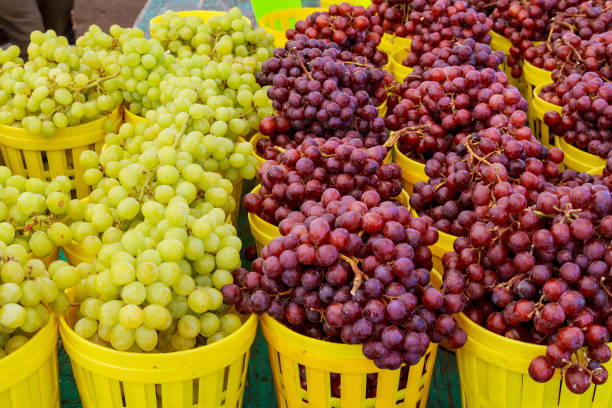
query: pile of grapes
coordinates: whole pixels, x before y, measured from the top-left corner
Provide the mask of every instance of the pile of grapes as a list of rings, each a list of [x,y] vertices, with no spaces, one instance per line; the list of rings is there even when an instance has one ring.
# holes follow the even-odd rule
[[[59,37],[51,30],[44,33],[35,30],[30,36],[31,42],[27,50],[29,60],[25,64],[18,58],[19,52],[13,48],[5,50],[0,58],[2,65],[0,72],[0,124],[24,129],[31,134],[52,138],[57,130],[87,122],[103,117],[117,108],[123,101],[119,63],[122,56],[113,36],[101,32],[97,26],[92,26],[86,36],[87,40],[79,41],[80,46],[69,46],[66,37]],[[113,129],[113,122],[108,119],[104,124],[108,132]]]
[[[467,337],[451,315],[463,308],[460,296],[442,294],[430,284],[431,252],[427,246],[436,243],[438,232],[422,218],[413,218],[407,208],[385,200],[374,190],[365,191],[358,200],[350,195],[342,196],[335,188],[324,190],[320,202],[302,206],[301,212],[282,231],[283,236],[275,238],[262,250],[262,257],[254,260],[251,273],[244,270],[235,271],[235,284],[223,287],[224,301],[243,313],[266,313],[299,332],[313,338],[363,345],[363,354],[381,368],[398,369],[402,364],[415,365],[425,353],[431,341],[439,342],[447,337],[454,347],[462,346]],[[268,174],[275,172],[274,167],[269,167]]]
[[[15,351],[26,343],[36,332],[47,324],[52,312],[62,313],[68,309],[70,301],[64,291],[80,282],[82,276],[95,273],[93,266],[84,264],[77,267],[72,266],[63,261],[56,260],[57,247],[65,244],[67,235],[71,235],[70,230],[63,221],[68,210],[74,211],[74,204],[70,199],[71,182],[65,177],[59,177],[47,183],[35,178],[26,179],[18,175],[12,175],[9,169],[2,166],[0,170],[0,358]]]

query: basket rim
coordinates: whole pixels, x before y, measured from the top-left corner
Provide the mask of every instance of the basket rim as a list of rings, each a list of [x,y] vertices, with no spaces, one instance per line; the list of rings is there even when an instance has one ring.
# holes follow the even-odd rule
[[[124,381],[140,383],[162,383],[191,380],[217,371],[244,357],[244,353],[250,349],[255,336],[258,320],[256,315],[250,315],[240,328],[228,336],[212,344],[201,346],[188,350],[165,353],[137,353],[117,350],[96,344],[77,335],[66,319],[67,313],[75,313],[75,308],[71,308],[59,317],[59,331],[62,337],[66,351],[73,362],[95,375],[100,375]]]
[[[181,17],[193,16],[200,17],[206,22],[205,18],[209,19],[217,15],[223,15],[228,13],[227,11],[219,10],[209,10],[195,9],[193,10],[183,10],[179,11],[173,10],[172,11]],[[163,16],[163,13],[152,18],[149,22],[149,27],[151,23],[156,23],[160,22]],[[247,17],[243,15],[242,19],[246,21],[251,25],[252,25],[250,21]],[[152,38],[156,38],[152,34],[151,35]]]
[[[57,339],[58,315],[54,312],[50,314],[49,321],[20,348],[4,357],[0,359],[0,392],[3,392],[18,383],[22,381],[34,372],[46,362],[50,355],[54,355]]]
[[[41,135],[32,135],[26,129],[0,124],[0,143],[15,149],[40,151],[51,150],[65,150],[80,146],[87,145],[103,140],[105,133],[102,128],[102,123],[105,119],[110,118],[119,119],[122,107],[120,104],[117,108],[100,118],[74,126],[56,130],[56,134],[51,138],[47,138]]]

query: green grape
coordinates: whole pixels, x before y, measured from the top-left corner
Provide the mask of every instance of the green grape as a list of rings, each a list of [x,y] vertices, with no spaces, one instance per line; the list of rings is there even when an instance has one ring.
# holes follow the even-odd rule
[[[177,326],[177,330],[180,335],[185,338],[195,338],[200,332],[200,320],[195,316],[188,314],[179,319]]]
[[[140,305],[145,301],[147,293],[147,289],[143,283],[135,281],[124,286],[121,291],[121,297],[124,302],[128,304]]]
[[[129,329],[125,327],[120,324],[116,324],[113,328],[110,335],[110,341],[113,348],[117,350],[124,351],[130,349],[134,343],[134,330]]]
[[[147,286],[147,296],[146,301],[150,304],[154,304],[162,306],[166,306],[171,302],[172,298],[172,293],[169,287],[164,284],[160,282],[155,282]]]
[[[73,235],[72,231],[69,227],[64,224],[60,222],[55,222],[48,228],[47,234],[50,239],[55,245],[60,247],[65,246],[70,243],[73,239]]]
[[[222,305],[223,301],[223,296],[219,290],[213,288],[207,287],[202,289],[208,294],[208,295],[210,299],[210,306],[209,310],[214,311],[218,309]]]
[[[29,339],[26,337],[22,335],[17,335],[10,337],[4,348],[6,354],[10,354],[14,352],[25,344]]]
[[[66,265],[57,270],[52,279],[56,284],[60,290],[68,289],[76,285],[80,281],[81,277],[79,272],[74,266]]]
[[[172,346],[175,351],[182,351],[191,349],[195,347],[196,343],[196,337],[190,338],[186,338],[175,332],[171,337],[171,342]]]
[[[206,312],[209,308],[210,304],[210,300],[207,293],[201,288],[197,288],[191,292],[188,296],[188,305],[190,309],[194,312],[199,314]]]
[[[170,317],[170,313],[164,306],[157,304],[148,304],[143,310],[144,316],[143,325],[148,328],[153,329],[158,329],[162,327]]]
[[[120,325],[128,329],[135,329],[141,326],[144,320],[144,314],[141,308],[134,304],[126,304],[121,307],[118,314],[118,321]]]
[[[32,251],[36,256],[41,257],[45,257],[49,255],[53,251],[54,247],[53,243],[46,233],[41,231],[37,231],[32,234],[29,241],[29,245]]]
[[[157,345],[158,341],[158,337],[157,332],[155,329],[142,326],[137,328],[134,332],[134,339],[139,348],[145,351],[150,351],[154,350]]]
[[[207,312],[209,313],[203,313],[200,318],[200,333],[202,336],[207,338],[212,336],[220,330],[221,324],[219,317],[213,313]]]
[[[3,305],[0,309],[0,324],[5,327],[15,329],[21,326],[25,323],[26,319],[26,312],[24,308],[20,305],[15,303],[10,303]]]
[[[212,275],[212,282],[215,288],[221,290],[222,287],[233,283],[233,279],[232,275],[229,271],[221,269],[217,269]]]
[[[130,262],[121,261],[119,262],[114,262],[110,269],[110,277],[112,282],[116,285],[122,286],[134,281],[136,277],[136,273],[134,267]]]
[[[225,336],[227,336],[232,333],[239,329],[242,325],[242,323],[239,316],[235,314],[226,314],[220,318],[221,328],[219,329],[223,332]]]
[[[84,338],[89,338],[96,334],[98,330],[98,325],[96,320],[87,317],[83,317],[77,321],[74,327],[74,331],[80,336]]]

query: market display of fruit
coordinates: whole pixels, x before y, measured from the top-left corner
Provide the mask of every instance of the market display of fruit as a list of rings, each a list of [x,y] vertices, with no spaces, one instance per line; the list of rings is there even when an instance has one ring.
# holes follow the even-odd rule
[[[266,315],[294,336],[342,347],[353,346],[374,370],[393,370],[405,390],[434,368],[410,371],[434,355],[438,342],[459,350],[473,349],[473,326],[504,341],[541,346],[541,353],[520,369],[532,386],[553,380],[576,395],[607,383],[612,325],[612,156],[612,69],[612,5],[611,1],[541,0],[487,2],[456,0],[375,0],[367,7],[341,3],[297,20],[286,32],[285,46],[273,49],[274,35],[252,26],[236,7],[225,13],[165,13],[150,22],[150,39],[140,29],[112,26],[107,34],[94,25],[72,45],[52,31],[32,33],[25,63],[14,46],[0,52],[0,135],[8,126],[51,139],[57,131],[94,121],[123,108],[132,119],[123,124],[103,119],[104,148],[87,143],[68,159],[71,173],[44,181],[12,174],[19,171],[0,166],[0,358],[16,352],[57,314],[70,310],[69,329],[103,351],[158,354],[222,346],[253,315]],[[276,235],[245,250],[234,219],[239,206],[254,220],[270,224]],[[544,124],[559,140],[607,165],[583,174],[571,168],[570,148],[547,147],[539,141]],[[383,36],[410,39],[400,62],[412,72],[396,82],[382,45]],[[528,83],[540,93],[530,96],[508,82],[523,75],[523,65],[550,75],[546,83]],[[378,398],[385,371],[363,373],[362,398]],[[328,398],[343,398],[349,386],[340,373],[329,371],[326,378]],[[314,393],[308,367],[296,362],[293,371],[299,392]],[[70,264],[54,255],[64,246],[77,249],[86,262]],[[72,179],[77,173],[92,190],[86,199],[74,199]],[[423,168],[409,195],[401,188],[404,174]],[[536,116],[534,98],[560,107]],[[452,243],[452,251],[435,252],[440,236]],[[240,191],[243,179],[258,184],[252,191]],[[510,43],[507,55],[498,48],[502,36]],[[51,154],[40,165],[50,168]]]
[[[0,75],[0,124],[22,128],[31,134],[52,138],[57,130],[87,122],[100,118],[117,108],[123,101],[121,86],[119,61],[122,55],[118,49],[113,36],[103,33],[95,26],[91,26],[89,36],[94,38],[90,41],[80,41],[78,46],[69,46],[66,37],[56,36],[52,30],[45,33],[35,31],[30,35],[31,42],[27,50],[29,59],[25,64],[14,55],[18,53],[12,49],[5,51],[11,59],[3,63]],[[113,122],[109,122],[108,130],[112,129]]]

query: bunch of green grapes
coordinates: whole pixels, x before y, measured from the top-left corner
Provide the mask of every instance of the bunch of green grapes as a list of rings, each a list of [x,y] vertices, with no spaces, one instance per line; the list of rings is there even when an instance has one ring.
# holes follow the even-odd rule
[[[164,47],[180,58],[188,57],[194,54],[210,56],[214,60],[226,55],[233,54],[240,57],[253,56],[261,63],[272,56],[274,36],[261,28],[253,29],[248,21],[244,19],[240,10],[235,7],[223,14],[216,15],[205,21],[199,16],[186,16],[182,17],[172,11],[165,12],[159,22],[151,22],[150,29],[152,37],[159,39]]]
[[[183,350],[217,341],[238,329],[243,322],[223,304],[220,288],[234,280],[230,272],[241,265],[239,252],[242,246],[234,226],[227,222],[232,185],[230,181],[194,162],[189,153],[178,148],[190,134],[185,134],[186,122],[180,132],[168,127],[154,136],[144,134],[142,125],[123,124],[115,138],[121,143],[109,145],[99,156],[91,150],[81,153],[80,161],[85,170],[85,178],[94,188],[87,204],[82,207],[82,219],[72,223],[75,240],[82,236],[83,250],[95,256],[95,274],[85,277],[77,287],[77,299],[81,304],[75,330],[80,336],[119,350],[165,352]],[[131,153],[122,149],[126,141],[141,137],[141,153]],[[69,214],[72,219],[80,218],[75,214]]]
[[[122,53],[119,61],[121,68],[120,76],[123,80],[123,95],[129,110],[137,115],[160,106],[160,83],[168,71],[168,67],[175,63],[175,58],[170,54],[164,54],[165,50],[157,39],[145,39],[143,32],[137,29],[131,29],[120,36],[119,40],[121,45]],[[114,27],[110,27],[112,32]]]
[[[48,183],[36,178],[27,179],[18,175],[12,175],[8,168],[0,166],[0,357],[10,354],[26,343],[29,338],[48,322],[51,311],[62,312],[68,308],[69,302],[64,290],[75,286],[82,278],[96,272],[88,265],[73,267],[62,261],[56,261],[50,264],[48,270],[41,259],[49,256],[57,247],[67,243],[66,239],[72,239],[71,230],[62,222],[70,206],[70,180],[66,177],[59,177]]]
[[[56,261],[50,264],[48,270],[42,261],[29,255],[25,247],[19,243],[8,245],[0,241],[0,358],[15,351],[25,344],[37,331],[46,325],[50,318],[50,312],[56,312],[61,313],[68,309],[70,302],[64,291],[80,282],[82,277],[92,273],[92,266],[84,264],[78,267],[73,267],[62,261]]]
[[[56,130],[102,118],[119,106],[123,100],[122,85],[119,79],[120,69],[118,62],[121,53],[106,35],[95,36],[101,41],[83,48],[69,45],[65,37],[58,36],[50,30],[44,33],[37,31],[32,32],[30,36],[31,42],[27,49],[29,60],[24,64],[14,64],[10,67],[4,67],[0,73],[0,124],[22,128],[35,135],[41,134],[46,137],[54,137]],[[108,132],[112,130],[114,124],[108,117],[104,124]]]
[[[17,243],[24,247],[27,252],[38,258],[45,258],[54,252],[56,248],[64,246],[71,242],[73,238],[73,233],[69,226],[70,215],[82,207],[81,200],[71,200],[71,181],[65,176],[59,176],[48,182],[35,178],[28,178],[18,175],[13,175],[8,168],[0,166],[0,241],[6,245]]]

